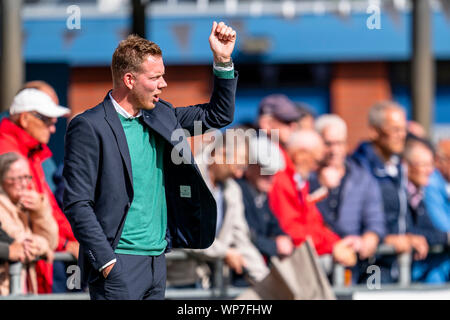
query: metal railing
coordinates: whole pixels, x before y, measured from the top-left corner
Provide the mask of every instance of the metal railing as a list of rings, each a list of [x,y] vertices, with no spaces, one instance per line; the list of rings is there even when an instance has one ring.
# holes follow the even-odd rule
[[[22,294],[21,287],[22,263],[18,262],[10,263],[9,267],[10,281],[10,295],[14,296]],[[54,261],[72,262],[76,262],[75,258],[72,254],[64,252],[54,252]]]
[[[211,288],[206,296],[203,292],[200,296],[204,298],[208,296],[211,298],[227,298],[229,289],[228,286],[228,280],[224,273],[226,274],[227,267],[224,263],[223,259],[214,259],[214,281],[215,285]],[[9,267],[10,283],[10,296],[18,296],[22,295],[21,280],[23,263],[18,262],[10,263]],[[181,250],[172,250],[170,253],[166,254],[166,259],[173,261],[180,261],[189,259],[189,255],[185,252]],[[76,264],[76,259],[72,254],[65,252],[54,252],[54,261],[72,262]]]
[[[236,296],[244,290],[230,286],[228,274],[229,270],[223,259],[214,259],[214,286],[208,289],[176,289],[168,288],[166,298],[170,298],[175,299],[188,296],[198,299],[222,299],[231,298]],[[411,273],[412,257],[413,253],[408,253],[396,254],[395,250],[392,246],[384,245],[380,245],[376,253],[377,256],[391,256],[396,255],[399,268],[399,279],[397,283],[390,285],[390,287],[405,288],[411,286]],[[21,296],[21,276],[22,264],[18,262],[16,263],[11,263],[9,267],[10,281],[10,296],[15,297]],[[346,287],[345,280],[345,266],[335,263],[332,267],[332,285],[334,290],[340,290]],[[190,259],[190,255],[182,250],[174,250],[166,255],[166,259],[174,261],[181,261]],[[54,261],[77,262],[71,254],[63,252],[55,252]],[[436,254],[443,253],[446,249],[442,246],[434,246],[430,248],[429,254]]]
[[[394,247],[387,245],[383,244],[378,247],[376,254],[378,256],[397,256],[397,260],[399,271],[399,277],[396,286],[401,287],[407,287],[411,285],[411,269],[413,258],[413,252],[409,252],[405,253],[397,254]],[[341,288],[345,286],[345,273],[346,267],[340,264],[335,263],[333,269],[332,280],[332,284],[334,288]],[[430,247],[429,254],[439,254],[444,252],[445,250],[444,246],[440,245]]]

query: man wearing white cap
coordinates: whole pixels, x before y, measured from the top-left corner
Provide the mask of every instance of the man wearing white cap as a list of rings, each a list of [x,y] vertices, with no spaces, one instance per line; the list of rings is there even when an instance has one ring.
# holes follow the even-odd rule
[[[9,110],[10,116],[2,120],[0,124],[0,154],[11,152],[16,152],[25,157],[28,161],[33,178],[34,190],[27,190],[23,195],[23,203],[29,203],[38,206],[45,196],[49,200],[53,210],[53,215],[59,226],[59,238],[57,251],[68,251],[72,253],[76,256],[78,249],[78,245],[68,224],[64,215],[58,205],[51,190],[46,181],[42,163],[53,155],[47,145],[51,136],[56,130],[55,125],[58,117],[64,116],[71,111],[67,108],[57,105],[54,100],[46,93],[40,90],[33,88],[25,88],[16,95]],[[52,274],[51,269],[43,272],[43,276],[39,283],[39,293],[45,293],[51,292],[52,284]]]

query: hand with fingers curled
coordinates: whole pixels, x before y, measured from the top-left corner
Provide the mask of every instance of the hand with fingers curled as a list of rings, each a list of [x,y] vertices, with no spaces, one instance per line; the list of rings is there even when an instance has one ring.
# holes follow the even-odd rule
[[[233,270],[238,274],[242,274],[244,269],[246,265],[245,261],[241,253],[234,248],[229,248],[226,253],[225,258],[225,263]]]
[[[218,22],[214,21],[209,39],[210,47],[213,53],[214,61],[216,63],[226,63],[231,61],[231,55],[234,49],[235,44],[236,40],[236,31],[234,30],[223,22]]]
[[[44,204],[44,200],[43,195],[34,190],[30,190],[26,189],[20,192],[19,204],[23,209],[31,211],[39,211],[42,207]]]

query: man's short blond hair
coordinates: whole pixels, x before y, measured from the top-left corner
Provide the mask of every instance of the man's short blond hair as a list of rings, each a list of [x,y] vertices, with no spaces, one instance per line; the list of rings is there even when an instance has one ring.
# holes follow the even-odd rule
[[[121,41],[113,54],[111,68],[113,83],[119,83],[125,74],[129,72],[139,72],[142,64],[147,57],[151,56],[158,57],[162,57],[162,52],[160,48],[156,43],[135,35],[129,35],[126,39]]]

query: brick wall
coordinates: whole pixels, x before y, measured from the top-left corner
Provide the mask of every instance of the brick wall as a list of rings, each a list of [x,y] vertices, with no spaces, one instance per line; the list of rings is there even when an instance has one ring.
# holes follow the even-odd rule
[[[78,68],[71,68],[68,95],[68,106],[71,108],[73,116],[82,112],[85,110],[93,107],[103,100],[106,94],[112,87],[112,82],[109,67],[76,67]]]
[[[338,63],[333,66],[332,77],[330,87],[331,111],[343,117],[346,122],[348,127],[349,145],[349,151],[353,150],[361,140],[367,139],[369,133],[368,124],[368,112],[370,107],[376,102],[382,100],[391,99],[391,90],[389,82],[388,69],[388,64],[381,62],[375,62],[371,63]]]
[[[161,97],[170,102],[175,106],[179,106],[205,102],[209,101],[212,85],[212,71],[210,66],[171,66],[166,68],[166,74],[165,78],[168,84]],[[71,69],[70,76],[70,86],[68,92],[68,104],[72,110],[74,115],[80,113],[89,108],[93,107],[103,100],[106,94],[112,87],[112,82],[109,67],[78,67]]]

